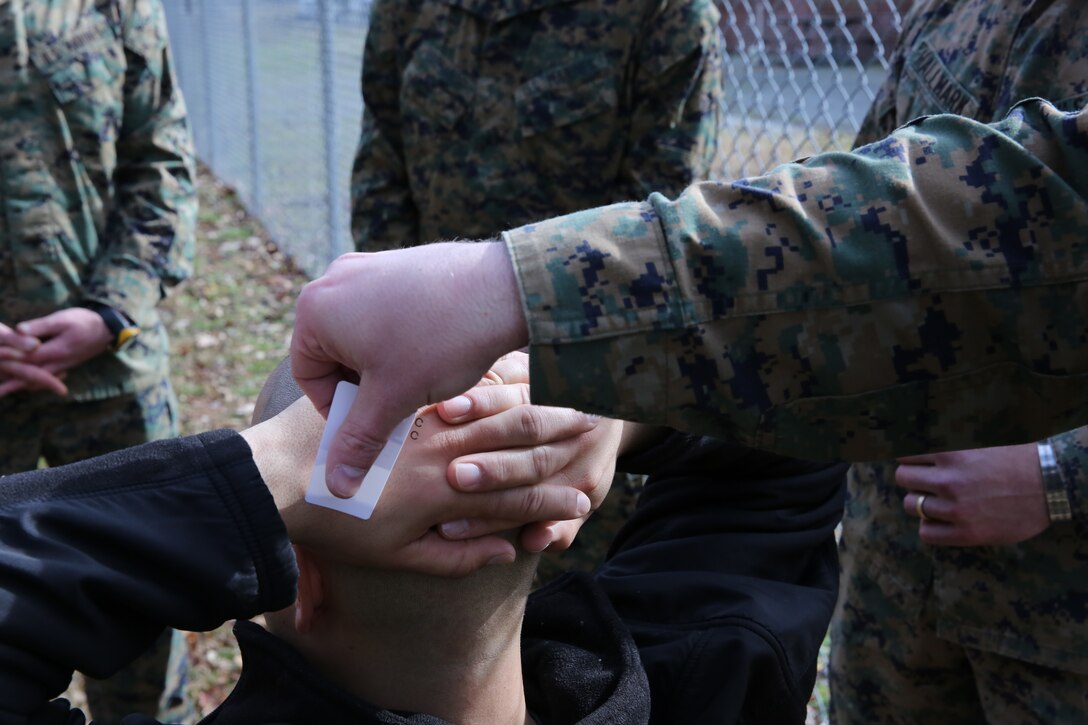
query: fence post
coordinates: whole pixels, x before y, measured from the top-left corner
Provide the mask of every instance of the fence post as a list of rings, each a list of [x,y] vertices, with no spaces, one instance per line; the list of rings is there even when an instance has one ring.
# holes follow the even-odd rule
[[[210,25],[208,15],[208,0],[199,0],[198,8],[200,15],[200,26],[202,58],[202,73],[204,104],[204,121],[206,141],[206,148],[204,159],[208,167],[214,169],[215,149],[214,139],[212,82],[210,50]]]
[[[259,126],[257,49],[252,6],[254,0],[242,0],[244,48],[246,60],[246,70],[247,108],[250,128],[249,151],[251,208],[255,215],[260,216],[262,209],[263,190],[262,185],[262,158]]]
[[[335,105],[335,47],[334,0],[319,0],[323,102],[323,118],[325,149],[327,212],[327,225],[329,236],[328,257],[326,261],[330,261],[344,251],[343,242],[347,234],[340,205],[338,201],[339,180],[337,172],[338,149],[337,144],[337,130],[338,126]]]

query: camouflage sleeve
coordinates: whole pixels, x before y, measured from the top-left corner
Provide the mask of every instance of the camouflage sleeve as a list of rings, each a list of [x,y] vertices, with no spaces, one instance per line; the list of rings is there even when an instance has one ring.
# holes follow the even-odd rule
[[[669,3],[647,23],[638,54],[638,68],[631,93],[632,112],[627,149],[620,172],[618,199],[643,199],[655,191],[668,195],[678,194],[693,181],[709,178],[718,153],[723,84],[721,35],[718,30],[719,13],[711,0],[684,0]]]
[[[1002,122],[989,126],[956,116],[929,116],[902,128],[886,139],[851,153],[828,153],[779,167],[763,178],[693,185],[674,201],[655,194],[646,202],[613,205],[522,227],[504,234],[518,275],[531,342],[534,400],[711,435],[811,459],[872,460],[925,451],[1029,441],[1085,423],[1088,406],[1088,110],[1066,115],[1038,99],[1019,104]]]
[[[1067,502],[1068,512],[1065,516],[1066,520],[1085,521],[1088,517],[1088,426],[1052,436],[1049,440],[1056,464],[1054,467],[1055,481],[1045,481],[1049,497],[1051,490],[1064,494],[1063,504]],[[1056,506],[1050,505],[1051,512],[1056,510]],[[1044,480],[1048,477],[1044,467]]]
[[[399,96],[401,81],[398,65],[398,38],[395,13],[401,0],[376,1],[372,6],[370,25],[365,46],[362,79],[364,106],[361,135],[354,160],[351,181],[352,213],[351,222],[356,251],[376,251],[419,241],[418,213],[412,200],[404,158],[400,127]]]
[[[175,285],[190,275],[194,251],[197,202],[195,187],[195,156],[187,121],[185,105],[175,78],[170,55],[164,13],[158,0],[133,0],[125,4],[123,32],[127,67],[124,82],[124,108],[117,148],[117,163],[114,179],[115,196],[102,247],[85,290],[86,296],[122,310],[138,320],[140,311],[151,309],[164,297],[166,287]]]

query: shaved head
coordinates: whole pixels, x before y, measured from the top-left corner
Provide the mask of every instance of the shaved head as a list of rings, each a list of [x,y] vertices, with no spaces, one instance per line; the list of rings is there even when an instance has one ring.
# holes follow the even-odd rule
[[[294,380],[291,370],[289,358],[284,358],[268,377],[256,401],[251,421],[253,425],[263,422],[277,415],[304,395],[301,389]]]

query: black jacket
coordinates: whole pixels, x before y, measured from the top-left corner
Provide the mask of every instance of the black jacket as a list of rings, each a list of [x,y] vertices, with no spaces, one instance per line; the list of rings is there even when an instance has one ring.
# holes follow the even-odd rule
[[[594,574],[597,582],[635,638],[651,688],[653,723],[803,723],[816,675],[817,656],[833,611],[838,589],[838,566],[834,532],[843,512],[846,464],[813,463],[748,449],[714,439],[675,433],[655,448],[621,462],[626,470],[650,474],[633,518],[620,530],[606,563]]]
[[[652,692],[654,717],[661,722],[802,721],[818,648],[835,598],[832,531],[841,507],[841,467],[803,464],[678,434],[632,463],[653,473],[635,517],[621,533],[610,559],[595,576],[566,576],[530,596],[522,639],[529,709],[543,722],[645,722]],[[198,631],[286,606],[293,600],[296,571],[285,529],[242,438],[222,431],[190,438],[158,442],[62,468],[9,476],[0,483],[0,722],[79,722],[63,701],[47,702],[62,691],[75,667],[94,676],[108,675],[148,645],[164,625]],[[381,711],[339,690],[310,668],[290,647],[252,624],[236,626],[245,661],[243,680],[208,722],[318,722],[437,723],[434,717]]]

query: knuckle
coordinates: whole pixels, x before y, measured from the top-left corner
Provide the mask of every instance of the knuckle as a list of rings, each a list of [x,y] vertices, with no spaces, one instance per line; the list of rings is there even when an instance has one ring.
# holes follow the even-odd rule
[[[553,457],[549,446],[537,446],[530,449],[533,476],[534,474],[536,480],[542,480],[550,475],[552,471],[552,461]]]
[[[383,443],[359,428],[345,424],[340,429],[337,435],[343,450],[353,453],[365,454],[378,452],[381,448]]]
[[[954,488],[950,489],[947,481],[944,476],[936,475],[929,482],[933,491],[933,495],[949,500],[955,500],[955,492]]]
[[[502,391],[504,386],[497,384],[471,389],[464,394],[473,401],[473,412],[478,415],[483,416],[491,415],[510,406],[503,405]]]
[[[547,503],[547,498],[546,493],[541,487],[532,487],[525,489],[521,507],[521,514],[525,520],[530,520],[539,518]]]
[[[514,474],[515,468],[512,464],[509,453],[498,453],[489,457],[484,461],[478,463],[481,471],[481,475],[489,479],[500,482],[509,482]]]
[[[544,424],[539,411],[533,406],[522,406],[519,412],[519,424],[522,431],[530,441],[539,441],[542,435]]]

